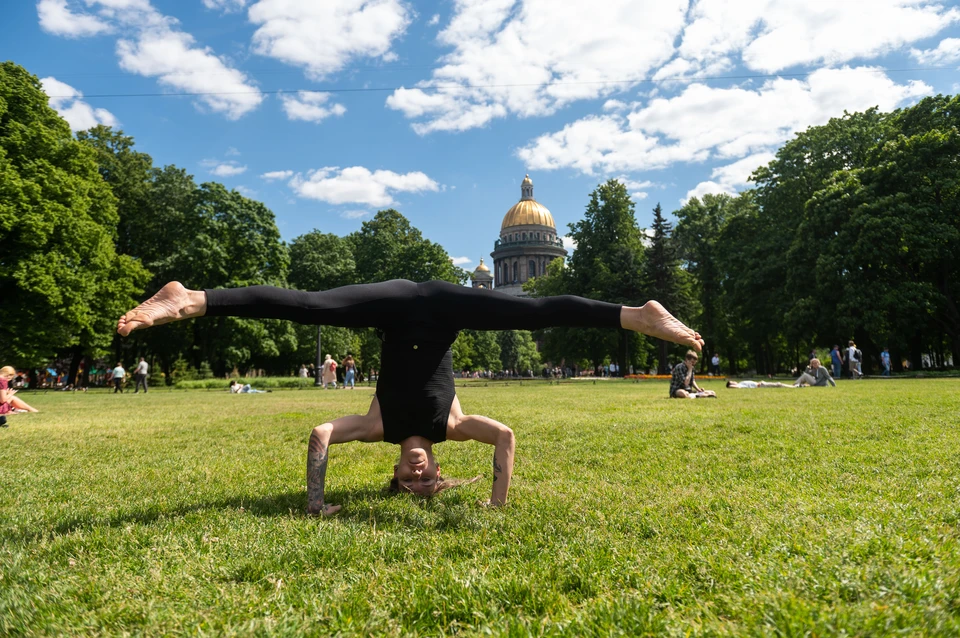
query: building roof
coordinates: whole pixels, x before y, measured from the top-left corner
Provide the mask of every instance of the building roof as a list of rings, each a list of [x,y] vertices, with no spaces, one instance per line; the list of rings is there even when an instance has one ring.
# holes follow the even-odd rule
[[[521,200],[507,211],[501,226],[501,231],[510,227],[526,225],[538,225],[556,228],[554,220],[549,210],[533,198],[533,183],[527,174],[521,185]]]

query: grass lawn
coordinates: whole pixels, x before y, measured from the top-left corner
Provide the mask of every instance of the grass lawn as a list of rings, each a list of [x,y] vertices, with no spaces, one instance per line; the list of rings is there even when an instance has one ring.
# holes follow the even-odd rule
[[[366,410],[371,391],[287,391],[239,396],[203,391],[21,395],[43,412],[13,417],[0,435],[0,635],[146,634],[285,635],[759,635],[959,635],[960,631],[960,379],[841,382],[839,388],[724,390],[719,382],[702,384],[720,393],[720,400],[668,401],[666,381],[474,387],[459,390],[465,411],[487,414],[512,426],[517,435],[517,458],[510,506],[492,512],[476,504],[489,496],[492,447],[448,442],[436,448],[446,475],[466,477],[484,473],[484,480],[425,502],[410,496],[388,497],[382,491],[397,455],[395,445],[358,443],[332,447],[326,499],[345,506],[333,519],[305,517],[305,451],[311,426],[342,414]]]

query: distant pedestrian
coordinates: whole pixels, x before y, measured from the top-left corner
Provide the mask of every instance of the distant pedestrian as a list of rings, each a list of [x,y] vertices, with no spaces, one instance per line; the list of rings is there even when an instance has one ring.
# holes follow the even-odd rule
[[[342,365],[344,372],[344,378],[343,387],[345,388],[349,386],[350,390],[354,389],[356,377],[356,364],[352,354],[348,354]]]
[[[848,348],[846,349],[845,356],[846,362],[851,379],[856,379],[860,377],[857,367],[858,360],[857,349],[854,341],[850,340],[848,343]]]
[[[337,389],[336,374],[336,370],[337,364],[332,358],[330,354],[327,354],[322,367],[322,387],[326,390],[328,385],[332,385],[333,389]]]
[[[147,381],[149,370],[149,365],[142,356],[134,372],[135,381],[136,385],[134,394],[138,393],[142,383],[144,393],[147,393],[148,388]]]
[[[720,373],[720,368],[719,370],[720,363],[720,359],[718,353],[714,353],[711,359],[711,373],[717,377]]]
[[[126,375],[126,371],[122,366],[122,362],[118,362],[116,366],[112,371],[112,379],[115,388],[114,393],[118,392],[123,393],[122,385]]]
[[[891,373],[891,358],[889,350],[886,346],[880,356],[881,360],[881,364],[883,368],[882,375],[883,376],[889,377]]]
[[[831,361],[833,369],[833,378],[840,378],[843,363],[843,359],[839,349],[839,345],[835,344],[831,352]]]
[[[299,370],[298,374],[300,378],[307,378],[308,376],[308,371],[307,367],[303,364],[302,364]]]

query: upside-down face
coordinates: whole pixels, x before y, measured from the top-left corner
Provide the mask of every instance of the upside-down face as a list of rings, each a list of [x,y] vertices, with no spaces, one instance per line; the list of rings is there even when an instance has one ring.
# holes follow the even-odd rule
[[[399,462],[394,466],[394,476],[397,480],[401,491],[411,492],[424,496],[435,494],[440,476],[440,467],[436,462],[432,454],[421,448],[413,448],[402,452]]]

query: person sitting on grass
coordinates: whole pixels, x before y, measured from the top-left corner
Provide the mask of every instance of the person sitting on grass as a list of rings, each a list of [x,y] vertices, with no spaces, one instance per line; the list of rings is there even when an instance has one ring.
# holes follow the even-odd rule
[[[758,382],[750,380],[738,381],[727,380],[726,388],[734,389],[741,388],[745,389],[762,388],[767,388],[771,387],[778,388],[791,388],[795,386],[778,382],[772,382],[762,381]]]
[[[825,387],[828,383],[835,388],[836,385],[826,368],[822,366],[819,358],[814,358],[810,360],[810,365],[806,370],[797,380],[794,384],[794,387],[810,386],[819,387]]]
[[[19,392],[15,389],[10,388],[10,381],[16,376],[16,372],[14,368],[10,366],[5,366],[0,369],[0,415],[11,413],[38,412],[38,410],[34,408],[21,399],[15,396]]]
[[[177,282],[168,283],[155,296],[120,318],[116,330],[123,337],[140,328],[201,316],[228,316],[295,320],[303,324],[323,324],[350,328],[375,327],[383,344],[376,392],[367,414],[345,416],[314,427],[310,435],[307,454],[307,513],[314,515],[335,513],[341,506],[324,502],[324,487],[329,445],[354,441],[391,443],[401,446],[389,490],[430,496],[455,484],[442,476],[432,446],[446,440],[475,441],[493,446],[493,483],[489,506],[506,505],[514,461],[515,439],[512,429],[486,416],[464,414],[455,392],[451,348],[460,330],[533,330],[554,326],[623,328],[702,350],[702,337],[672,316],[656,300],[636,309],[572,296],[525,299],[490,290],[473,289],[441,281],[416,283],[402,279],[377,283],[346,286],[326,291],[308,292],[266,286],[198,291],[188,290]]]
[[[705,391],[697,385],[695,380],[694,369],[699,357],[695,351],[689,349],[683,361],[675,366],[672,373],[669,396],[672,398],[716,398],[716,393],[713,391]]]

